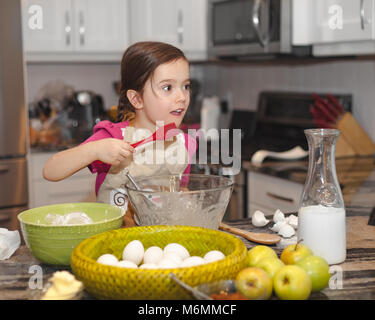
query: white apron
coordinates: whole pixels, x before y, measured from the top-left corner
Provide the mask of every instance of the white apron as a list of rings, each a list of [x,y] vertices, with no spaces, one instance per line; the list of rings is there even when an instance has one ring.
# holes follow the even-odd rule
[[[138,224],[133,220],[134,214],[133,209],[128,207],[129,201],[127,193],[124,185],[129,181],[125,173],[125,167],[133,177],[145,177],[158,175],[175,174],[182,174],[188,166],[188,153],[185,144],[185,138],[183,133],[180,133],[169,141],[155,141],[146,143],[137,147],[132,157],[128,159],[124,168],[120,171],[116,173],[108,172],[103,182],[98,191],[97,202],[107,203],[124,208],[127,212],[125,216],[125,226],[132,226]],[[148,137],[151,132],[136,128],[129,126],[123,130],[123,140],[132,144]]]

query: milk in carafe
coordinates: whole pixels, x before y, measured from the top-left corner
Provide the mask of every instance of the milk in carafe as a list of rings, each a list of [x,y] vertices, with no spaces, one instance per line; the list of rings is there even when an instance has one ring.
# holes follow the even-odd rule
[[[345,261],[346,257],[346,234],[345,213],[345,209],[343,208],[326,207],[321,205],[313,205],[315,206],[301,207],[298,214],[299,218],[298,233],[298,238],[301,242],[306,245],[313,251],[314,255],[321,256],[326,260],[328,264],[336,264]]]

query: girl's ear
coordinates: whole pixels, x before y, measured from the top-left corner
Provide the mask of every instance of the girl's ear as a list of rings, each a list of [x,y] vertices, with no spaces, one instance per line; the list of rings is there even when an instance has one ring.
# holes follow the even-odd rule
[[[135,109],[142,109],[143,107],[142,101],[141,97],[137,91],[133,90],[129,89],[131,90],[127,90],[126,94],[128,99],[132,105]]]

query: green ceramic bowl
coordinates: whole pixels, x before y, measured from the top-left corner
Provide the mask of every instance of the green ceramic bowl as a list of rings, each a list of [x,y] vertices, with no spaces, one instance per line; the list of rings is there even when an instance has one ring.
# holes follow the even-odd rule
[[[123,222],[124,210],[108,204],[98,203],[66,203],[40,207],[21,212],[18,216],[23,236],[26,244],[33,256],[43,263],[55,265],[70,265],[70,259],[73,249],[83,240],[96,234],[115,229],[120,228]],[[89,224],[83,224],[58,226],[44,224],[44,217],[49,213],[54,213],[62,215],[77,211],[86,213],[95,223]]]

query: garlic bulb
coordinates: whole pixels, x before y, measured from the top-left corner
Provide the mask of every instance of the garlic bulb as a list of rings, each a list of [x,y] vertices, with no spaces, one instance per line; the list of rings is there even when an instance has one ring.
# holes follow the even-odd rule
[[[253,213],[252,218],[252,224],[257,227],[262,227],[269,223],[269,220],[265,218],[265,217],[264,213],[258,210],[257,210]]]

